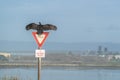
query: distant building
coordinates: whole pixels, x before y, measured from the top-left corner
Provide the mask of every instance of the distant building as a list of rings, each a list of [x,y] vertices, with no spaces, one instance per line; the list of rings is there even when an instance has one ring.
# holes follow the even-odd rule
[[[102,53],[102,46],[98,46],[98,52],[97,50],[98,54],[100,54]]]
[[[107,57],[108,61],[112,60],[114,57],[114,55],[107,55]]]
[[[104,52],[108,52],[108,50],[105,46],[104,51]]]
[[[10,53],[0,52],[0,56],[4,56],[4,57],[8,58],[12,55]]]
[[[120,60],[120,55],[107,55],[107,59],[110,61],[111,60]]]
[[[120,59],[120,55],[115,55],[115,57],[114,55],[115,59]]]
[[[11,54],[10,53],[0,52],[0,61],[8,61],[9,57],[10,59]]]

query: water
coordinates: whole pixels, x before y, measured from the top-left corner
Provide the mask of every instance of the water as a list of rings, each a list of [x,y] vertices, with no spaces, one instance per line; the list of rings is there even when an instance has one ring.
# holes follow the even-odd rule
[[[46,69],[42,69],[41,74],[41,80],[120,80],[120,69],[61,69],[63,68],[58,69],[48,68],[44,68]],[[19,78],[21,80],[37,80],[37,69],[33,68],[13,68],[15,69],[11,68],[13,69],[0,69],[0,80],[1,78],[1,77],[5,76],[9,77],[11,76],[15,76]]]

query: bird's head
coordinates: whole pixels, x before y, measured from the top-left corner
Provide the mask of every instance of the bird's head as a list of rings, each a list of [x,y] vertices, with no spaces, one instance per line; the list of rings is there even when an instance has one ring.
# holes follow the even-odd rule
[[[42,25],[40,21],[39,24],[40,25]]]

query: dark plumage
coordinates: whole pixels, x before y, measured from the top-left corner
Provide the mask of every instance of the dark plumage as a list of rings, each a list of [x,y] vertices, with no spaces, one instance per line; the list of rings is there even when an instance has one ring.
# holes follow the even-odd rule
[[[43,25],[39,22],[39,24],[31,23],[26,26],[26,30],[31,30],[29,29],[37,30],[38,35],[39,34],[42,34],[44,31],[49,30],[57,30],[57,27],[56,26],[51,24],[47,24]]]

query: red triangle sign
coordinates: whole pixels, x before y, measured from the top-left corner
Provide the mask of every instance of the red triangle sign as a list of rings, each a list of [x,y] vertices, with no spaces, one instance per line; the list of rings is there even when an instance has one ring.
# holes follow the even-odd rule
[[[48,36],[49,32],[43,32],[42,34],[38,35],[37,32],[32,32],[32,34],[35,40],[38,45],[39,48],[42,47],[43,44]]]

